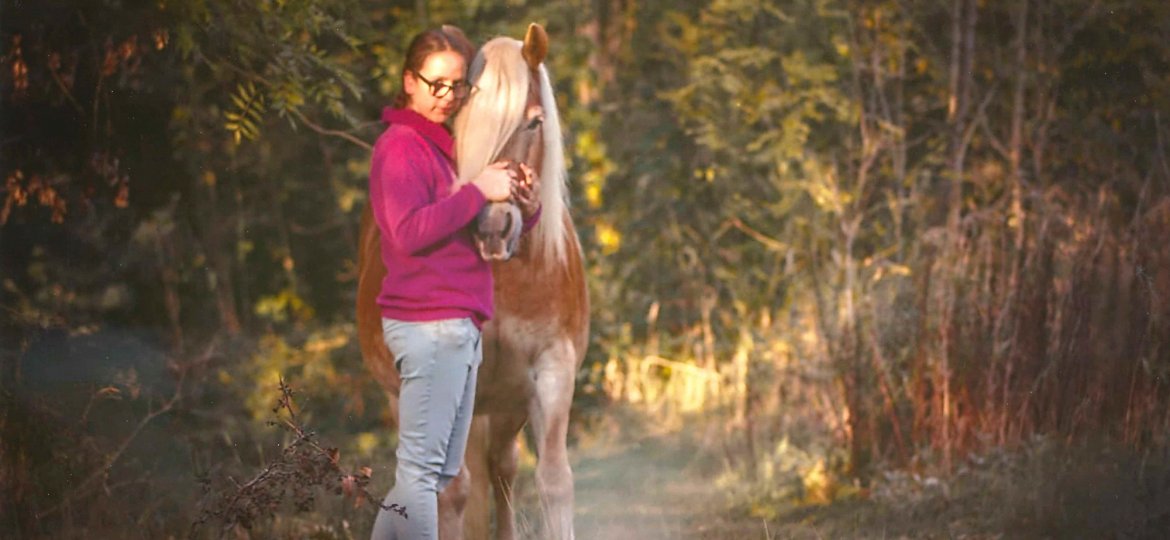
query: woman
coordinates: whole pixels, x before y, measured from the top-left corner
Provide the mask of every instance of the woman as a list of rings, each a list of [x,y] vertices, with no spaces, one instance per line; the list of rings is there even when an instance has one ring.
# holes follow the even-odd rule
[[[452,136],[445,124],[457,111],[472,89],[465,79],[472,46],[460,30],[450,25],[422,32],[410,42],[402,71],[402,89],[393,106],[384,110],[382,118],[388,126],[375,145],[370,171],[370,196],[374,217],[381,233],[381,255],[387,271],[378,299],[385,339],[401,377],[396,481],[375,521],[372,538],[437,539],[437,495],[457,475],[462,462],[472,414],[476,376],[481,359],[480,328],[493,315],[491,266],[478,255],[469,226],[485,203],[513,198],[521,206],[527,230],[538,215],[535,192],[536,179],[531,170],[521,166],[522,179],[500,162],[490,166],[468,183],[456,189]]]

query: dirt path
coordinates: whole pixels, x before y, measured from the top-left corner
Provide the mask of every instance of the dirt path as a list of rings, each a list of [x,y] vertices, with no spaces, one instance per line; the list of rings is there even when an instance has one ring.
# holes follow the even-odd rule
[[[678,434],[646,435],[633,442],[626,436],[576,446],[570,450],[575,482],[575,531],[577,540],[657,540],[693,538],[692,529],[696,516],[713,497],[713,481],[700,473],[699,454]],[[515,486],[518,536],[526,540],[539,539],[539,504],[533,480],[533,458],[526,451]]]
[[[729,518],[725,499],[718,490],[711,456],[700,451],[695,443],[678,434],[666,433],[646,436],[632,442],[610,442],[579,446],[572,451],[575,486],[575,527],[577,540],[662,540],[734,538],[766,538],[764,526],[750,519]],[[531,485],[526,485],[523,472],[517,487],[519,498],[518,526],[521,532],[534,530],[536,496]],[[528,532],[524,538],[538,538],[537,534]]]
[[[701,474],[695,451],[679,443],[676,437],[658,436],[610,449],[585,449],[580,452],[575,465],[576,491],[576,519],[578,538],[585,540],[642,540],[673,539],[693,537],[693,524],[710,505],[713,495],[713,481]]]

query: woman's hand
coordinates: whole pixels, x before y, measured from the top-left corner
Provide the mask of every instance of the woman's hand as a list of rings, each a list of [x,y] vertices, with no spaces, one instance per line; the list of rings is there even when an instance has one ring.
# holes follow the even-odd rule
[[[516,173],[508,169],[507,162],[501,161],[487,166],[481,173],[470,182],[481,191],[487,200],[493,202],[502,202],[508,200],[512,195],[512,185],[518,181]]]
[[[511,188],[511,196],[521,211],[523,220],[529,220],[541,208],[540,191],[541,184],[539,176],[527,164],[519,163],[520,169],[523,177],[513,182]]]

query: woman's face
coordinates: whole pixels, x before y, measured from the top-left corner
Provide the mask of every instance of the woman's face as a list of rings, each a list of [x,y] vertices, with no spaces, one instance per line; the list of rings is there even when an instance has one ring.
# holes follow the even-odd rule
[[[404,76],[403,87],[410,100],[407,107],[436,123],[444,123],[458,110],[467,94],[469,88],[465,79],[466,67],[464,58],[457,52],[448,50],[430,54],[417,72],[408,70]]]

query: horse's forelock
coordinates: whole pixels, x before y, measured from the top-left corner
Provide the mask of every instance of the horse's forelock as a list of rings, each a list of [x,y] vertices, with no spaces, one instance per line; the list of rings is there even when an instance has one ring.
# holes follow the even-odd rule
[[[520,54],[521,42],[508,38],[495,38],[484,45],[476,55],[469,71],[469,80],[476,88],[456,119],[456,138],[459,174],[459,184],[465,183],[477,175],[500,154],[512,133],[520,126],[524,119],[524,109],[527,98],[527,69]],[[476,122],[468,122],[469,118],[475,118]]]
[[[497,158],[510,137],[525,119],[529,69],[521,54],[522,42],[501,36],[487,42],[476,55],[469,71],[469,79],[478,89],[464,106],[455,123],[458,163],[458,183],[462,185],[470,180]],[[556,101],[547,71],[542,64],[539,70],[541,103],[544,110],[543,139],[545,144],[542,169],[539,173],[542,184],[542,213],[540,223],[531,233],[539,256],[561,262],[566,260],[566,251],[564,216],[567,209],[567,192],[563,143]]]

